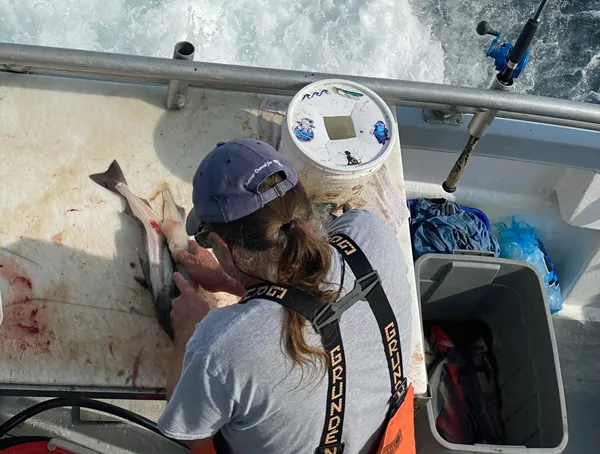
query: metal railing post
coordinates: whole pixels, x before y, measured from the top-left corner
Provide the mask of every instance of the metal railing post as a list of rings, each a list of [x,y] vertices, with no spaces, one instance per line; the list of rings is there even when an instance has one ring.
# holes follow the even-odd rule
[[[174,80],[170,80],[168,86],[166,101],[166,108],[173,110],[179,110],[184,108],[189,85],[189,81]],[[195,52],[195,46],[191,43],[186,41],[182,41],[175,44],[173,56],[173,59],[182,60],[193,60]]]

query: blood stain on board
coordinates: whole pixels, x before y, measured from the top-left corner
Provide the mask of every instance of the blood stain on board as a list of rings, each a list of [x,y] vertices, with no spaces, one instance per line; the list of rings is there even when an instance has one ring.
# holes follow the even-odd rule
[[[32,334],[38,334],[40,331],[38,327],[33,325],[25,325],[21,323],[17,323],[16,326],[27,332],[28,332]]]
[[[5,299],[4,305],[7,307],[11,304],[21,300],[28,301],[33,297],[32,286],[33,288],[32,282],[27,273],[16,263],[4,258],[0,258],[0,279],[4,279],[9,285],[9,290],[8,295],[2,295]]]
[[[51,240],[59,247],[63,245],[63,236],[61,232],[58,232],[51,237]]]
[[[0,328],[0,361],[7,358],[22,359],[24,355],[35,358],[45,354],[51,354],[49,346],[55,339],[55,333],[51,328],[54,310],[46,308],[46,299],[34,294],[34,290],[31,278],[22,266],[17,262],[4,257],[0,257],[0,282],[4,281],[8,284],[7,291],[3,294],[4,320]]]
[[[10,304],[15,305],[24,304],[29,302],[33,299],[27,296],[21,299],[12,301],[12,303]]]
[[[14,278],[13,283],[14,284],[24,285],[30,289],[32,289],[32,283],[30,279],[26,277],[22,276],[18,276]]]
[[[122,369],[120,369],[118,370],[116,375],[119,377],[122,377],[125,373],[126,372]]]
[[[136,388],[137,386],[137,380],[139,372],[141,361],[141,356],[144,349],[144,347],[142,347],[139,351],[135,358],[133,366],[131,375],[127,378],[126,383],[128,384],[131,380],[132,388]]]

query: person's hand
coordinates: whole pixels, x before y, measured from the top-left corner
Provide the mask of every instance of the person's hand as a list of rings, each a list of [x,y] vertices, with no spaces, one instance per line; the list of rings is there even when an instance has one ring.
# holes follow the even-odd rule
[[[211,252],[197,244],[195,240],[189,240],[189,252],[185,251],[180,251],[177,256],[178,262],[184,265],[191,279],[198,285],[210,292],[226,292],[235,294],[239,293],[241,287],[223,269]]]
[[[170,315],[176,344],[186,343],[191,338],[196,326],[208,313],[210,309],[206,301],[199,296],[191,285],[181,274],[177,272],[172,276],[181,294],[173,300]]]

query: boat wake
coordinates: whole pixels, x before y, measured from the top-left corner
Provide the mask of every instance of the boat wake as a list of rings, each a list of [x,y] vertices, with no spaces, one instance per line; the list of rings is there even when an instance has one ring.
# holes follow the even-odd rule
[[[532,14],[537,1],[455,0],[283,0],[266,2],[258,0],[66,0],[58,2],[50,0],[0,0],[0,41],[170,57],[174,42],[184,39],[191,41],[197,46],[196,59],[217,62],[393,78],[481,87],[487,87],[494,66],[483,55],[489,41],[475,34],[475,24],[484,18],[514,42],[527,17]],[[564,0],[545,9],[533,49],[531,63],[518,85],[518,90],[600,103],[600,11],[597,0]]]

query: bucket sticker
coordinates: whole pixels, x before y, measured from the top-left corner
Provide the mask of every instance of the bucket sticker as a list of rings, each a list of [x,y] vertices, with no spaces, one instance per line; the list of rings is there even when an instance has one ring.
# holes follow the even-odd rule
[[[296,138],[303,142],[308,142],[314,139],[314,133],[313,129],[315,128],[313,119],[308,118],[303,118],[299,121],[297,121],[297,126],[294,127],[294,134]]]
[[[330,93],[329,90],[325,89],[324,89],[320,91],[321,92],[316,91],[311,94],[308,93],[306,94],[302,97],[302,101],[306,99],[311,99],[315,96],[317,96],[319,97],[325,94],[329,94]]]
[[[351,152],[349,151],[345,151],[345,153],[347,160],[347,165],[350,166],[360,165],[361,164],[360,160],[353,156]]]
[[[384,145],[389,139],[389,132],[385,125],[383,121],[377,121],[373,128],[372,133],[375,137],[377,140],[379,144]]]
[[[351,99],[358,99],[364,96],[362,93],[348,90],[338,87],[333,87],[335,92],[340,95]]]

